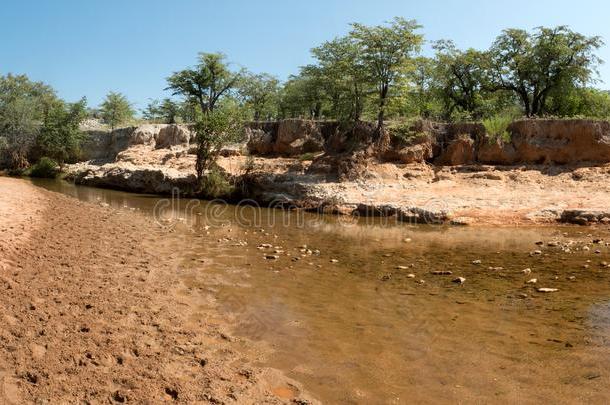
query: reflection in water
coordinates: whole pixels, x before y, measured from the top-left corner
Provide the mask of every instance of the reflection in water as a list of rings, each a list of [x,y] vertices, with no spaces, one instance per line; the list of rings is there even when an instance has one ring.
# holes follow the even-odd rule
[[[235,333],[256,341],[268,351],[261,363],[279,368],[303,383],[315,395],[328,402],[357,403],[450,402],[554,402],[608,402],[607,388],[610,382],[609,269],[601,263],[610,259],[604,243],[583,250],[584,242],[608,235],[607,231],[570,227],[526,228],[460,228],[395,225],[376,220],[335,217],[186,200],[161,202],[159,198],[45,181],[37,184],[84,200],[155,215],[162,225],[174,227],[174,231],[158,248],[180,256],[184,284],[177,293],[191,296],[202,318],[216,312],[233,321]],[[538,241],[559,241],[559,247],[537,246]],[[547,294],[536,292],[539,287],[558,288],[558,292]],[[451,282],[457,275],[466,278],[464,285]],[[432,275],[434,271],[452,272],[448,275]],[[538,283],[526,283],[535,277]]]

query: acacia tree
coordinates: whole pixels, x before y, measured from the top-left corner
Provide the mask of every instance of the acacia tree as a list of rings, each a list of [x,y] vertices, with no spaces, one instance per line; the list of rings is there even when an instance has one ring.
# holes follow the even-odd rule
[[[279,94],[279,83],[278,79],[266,73],[260,74],[253,74],[251,73],[244,76],[240,84],[239,92],[245,103],[253,112],[253,117],[256,122],[262,118],[268,118],[277,113],[277,105]]]
[[[168,98],[166,98],[161,101],[157,99],[151,100],[147,106],[142,112],[144,119],[152,121],[160,121],[167,124],[174,124],[180,112],[180,106],[174,101]]]
[[[325,42],[320,46],[312,49],[312,53],[318,63],[318,71],[326,93],[331,103],[331,113],[336,118],[345,118],[358,121],[362,114],[364,106],[364,100],[368,85],[365,68],[359,59],[359,48],[354,38],[347,36]]]
[[[37,136],[47,107],[57,99],[54,90],[49,86],[41,82],[31,82],[26,75],[13,75],[0,76],[0,150],[5,156],[6,162],[11,169],[22,169],[28,166],[27,155]]]
[[[225,61],[226,57],[221,53],[199,53],[198,62],[193,68],[176,72],[167,78],[168,86],[165,90],[171,90],[173,94],[195,99],[199,104],[202,113],[206,113],[213,110],[220,99],[234,88],[242,76],[242,72],[232,72]]]
[[[84,134],[79,127],[81,122],[86,116],[86,99],[84,98],[75,103],[66,103],[60,100],[53,101],[45,113],[44,120],[38,136],[36,142],[42,154],[55,160],[61,166],[64,162],[78,153],[80,149],[80,145],[84,138]]]
[[[415,32],[422,27],[414,20],[407,20],[403,18],[397,17],[385,25],[371,27],[356,23],[352,24],[352,29],[349,35],[358,47],[360,61],[366,70],[368,79],[377,88],[378,100],[378,131],[384,126],[384,118],[388,99],[391,95],[392,86],[404,76],[413,57],[420,49],[423,42],[423,36]]]
[[[484,99],[484,76],[488,63],[486,54],[471,48],[464,51],[457,49],[452,41],[437,41],[433,47],[436,51],[434,80],[443,101],[445,118],[449,118],[455,110],[466,113],[471,117],[477,119],[483,115]]]
[[[282,89],[280,99],[280,117],[304,117],[315,119],[321,118],[324,105],[327,99],[323,81],[318,67],[313,65],[302,67],[299,75],[291,76]]]
[[[196,116],[195,130],[197,134],[197,149],[196,172],[200,185],[204,178],[204,174],[216,160],[222,146],[229,140],[233,138],[234,128],[241,127],[241,118],[233,108],[217,108],[220,102],[231,94],[241,79],[243,72],[232,72],[225,61],[225,56],[220,53],[199,53],[199,63],[193,68],[180,71],[173,74],[167,78],[168,86],[165,90],[172,90],[174,95],[182,95],[185,99],[186,105],[195,100],[199,107],[201,114]]]
[[[415,115],[428,118],[434,116],[438,116],[441,108],[439,99],[440,99],[435,73],[436,64],[434,60],[426,57],[421,56],[414,59],[414,68],[410,75],[410,82],[409,90],[402,101],[408,106],[407,110],[409,115]]]
[[[123,94],[111,91],[106,96],[100,107],[100,113],[103,120],[106,123],[114,130],[117,126],[133,118],[134,112],[132,105]]]
[[[197,149],[196,170],[197,177],[200,182],[204,177],[205,171],[211,168],[216,161],[223,146],[228,142],[234,141],[243,131],[243,118],[238,110],[236,111],[230,107],[225,107],[209,111],[202,116],[195,125],[198,145]]]
[[[505,90],[515,93],[522,105],[524,113],[528,116],[545,114],[547,100],[550,94],[563,86],[582,87],[591,82],[597,66],[602,61],[593,53],[604,43],[599,36],[590,37],[574,32],[564,25],[553,28],[538,27],[532,34],[520,29],[506,29],[494,42],[489,52],[491,65],[487,72],[489,76],[489,89],[494,91]]]

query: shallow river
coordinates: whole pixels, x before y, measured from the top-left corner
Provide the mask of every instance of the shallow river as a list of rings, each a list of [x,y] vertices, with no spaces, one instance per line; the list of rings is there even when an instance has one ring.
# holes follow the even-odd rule
[[[259,365],[276,367],[303,384],[316,397],[328,403],[503,403],[609,403],[610,395],[610,269],[602,263],[610,260],[606,239],[610,241],[608,229],[572,227],[506,228],[462,228],[397,224],[381,219],[337,217],[147,196],[75,186],[63,182],[37,181],[38,185],[85,200],[155,216],[161,225],[175,229],[161,246],[180,263],[173,271],[182,272],[183,285],[177,286],[177,293],[191,298],[202,318],[218,312],[236,326],[232,333],[255,341],[267,353]],[[547,293],[538,292],[539,287],[559,290]],[[458,277],[466,278],[463,283],[452,282]]]

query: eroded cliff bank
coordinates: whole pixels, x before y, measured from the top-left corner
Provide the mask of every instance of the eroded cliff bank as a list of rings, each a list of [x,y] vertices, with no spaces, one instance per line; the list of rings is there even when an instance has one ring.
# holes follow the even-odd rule
[[[610,164],[610,123],[603,121],[573,120],[518,120],[509,126],[510,142],[489,137],[481,123],[448,124],[419,121],[390,132],[377,140],[372,124],[360,123],[347,127],[335,122],[316,122],[304,120],[286,120],[281,122],[253,123],[246,128],[244,142],[222,151],[218,164],[242,186],[240,197],[252,199],[261,204],[353,215],[390,216],[399,221],[415,223],[488,224],[534,224],[563,222],[583,224],[610,222]],[[93,134],[85,150],[89,161],[70,166],[68,178],[80,184],[146,193],[169,194],[175,189],[187,195],[196,188],[194,136],[187,125],[145,125],[140,127]]]

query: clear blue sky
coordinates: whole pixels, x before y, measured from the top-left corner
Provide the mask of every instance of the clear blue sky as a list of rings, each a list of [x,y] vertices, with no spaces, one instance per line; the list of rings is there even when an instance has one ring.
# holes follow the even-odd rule
[[[461,47],[487,48],[502,28],[515,27],[528,29],[541,25],[550,26],[565,24],[586,35],[601,35],[610,45],[610,2],[601,0],[526,0],[495,1],[491,0],[350,0],[273,0],[269,1],[223,0],[210,1],[204,0],[3,0],[0,9],[0,73],[25,73],[33,79],[50,83],[63,98],[72,101],[86,95],[91,106],[96,106],[109,90],[122,92],[141,109],[149,99],[164,97],[165,78],[173,72],[193,64],[198,51],[222,51],[235,63],[256,72],[269,72],[283,79],[310,61],[308,49],[347,31],[349,22],[378,24],[395,16],[417,19],[424,27],[423,31],[427,40],[452,39]],[[608,62],[599,69],[604,82],[597,87],[610,88],[610,46],[604,46],[598,54]]]

